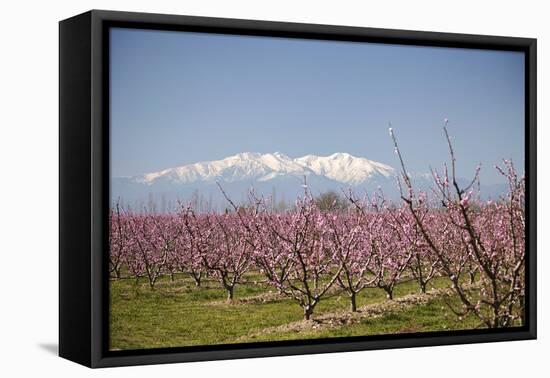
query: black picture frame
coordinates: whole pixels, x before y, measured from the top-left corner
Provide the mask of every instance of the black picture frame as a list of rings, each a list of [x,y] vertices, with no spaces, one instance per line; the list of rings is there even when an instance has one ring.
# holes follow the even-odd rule
[[[59,128],[60,179],[59,273],[59,356],[90,367],[97,367],[243,358],[456,344],[536,339],[536,331],[536,39],[412,31],[199,17],[92,10],[59,23]],[[135,351],[108,351],[108,267],[107,263],[109,186],[109,109],[108,86],[109,81],[108,28],[113,26],[148,29],[211,32],[228,34],[387,43],[412,45],[519,51],[525,53],[525,170],[527,179],[526,238],[528,251],[526,265],[526,326],[512,329],[476,330],[374,336],[197,347],[150,349]]]

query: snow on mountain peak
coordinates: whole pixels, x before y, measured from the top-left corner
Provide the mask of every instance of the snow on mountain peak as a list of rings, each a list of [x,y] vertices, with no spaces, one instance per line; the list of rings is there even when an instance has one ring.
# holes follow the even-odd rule
[[[168,180],[169,182],[185,184],[201,181],[218,181],[233,182],[241,180],[248,180],[267,181],[283,176],[300,177],[314,175],[322,176],[346,185],[358,185],[375,176],[382,176],[387,178],[395,174],[394,169],[390,166],[360,157],[356,157],[346,153],[338,152],[328,156],[307,155],[302,157],[293,159],[280,152],[269,153],[243,152],[220,160],[199,162],[148,174],[134,178],[136,182],[152,184],[158,180]]]
[[[324,176],[336,181],[348,184],[360,184],[369,178],[374,175],[381,175],[384,177],[389,177],[395,174],[394,169],[390,166],[360,157],[355,157],[347,153],[338,152],[326,157],[311,155],[307,155],[301,158],[295,159],[298,163],[307,167],[317,174]]]

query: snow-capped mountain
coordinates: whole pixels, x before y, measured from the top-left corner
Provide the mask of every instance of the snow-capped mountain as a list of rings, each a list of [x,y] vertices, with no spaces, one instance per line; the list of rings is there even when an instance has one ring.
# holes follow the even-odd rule
[[[244,152],[220,160],[199,162],[132,177],[116,177],[111,179],[111,201],[121,200],[133,207],[141,207],[153,203],[161,209],[165,207],[170,208],[177,200],[192,201],[204,209],[222,209],[228,204],[217,183],[223,187],[224,192],[237,202],[244,203],[251,188],[255,190],[256,194],[270,196],[274,203],[292,204],[296,198],[304,193],[303,182],[306,177],[308,189],[314,196],[330,190],[338,192],[343,189],[351,188],[359,195],[381,189],[388,199],[399,200],[400,196],[396,180],[398,172],[388,165],[361,157],[356,157],[346,153],[337,153],[327,156],[308,155],[296,158],[292,158],[279,152],[265,154],[249,152]],[[429,191],[434,182],[429,173],[411,174],[415,189]],[[505,189],[504,185],[484,186],[481,193],[486,197],[497,198]]]
[[[279,152],[265,154],[246,152],[225,158],[221,160],[201,162],[168,169],[158,172],[150,173],[131,178],[136,182],[152,185],[156,182],[167,181],[177,184],[188,184],[201,181],[206,182],[214,181],[233,182],[244,180],[256,180],[260,182],[265,182],[286,176],[297,177],[301,179],[305,176],[316,175],[328,178],[346,185],[358,185],[375,176],[389,177],[394,175],[394,169],[387,165],[345,153],[336,153],[326,157],[313,155],[308,155],[299,158],[293,159]]]
[[[359,185],[374,177],[379,176],[386,178],[391,177],[395,175],[395,170],[388,165],[366,159],[367,158],[355,157],[346,153],[336,153],[326,157],[322,157],[314,155],[308,155],[293,160],[301,166],[306,167],[314,173],[348,185]]]
[[[177,199],[187,199],[192,196],[200,196],[210,203],[218,203],[223,199],[216,183],[220,183],[226,192],[238,200],[244,200],[247,192],[252,186],[259,193],[277,197],[281,201],[293,201],[303,190],[302,184],[305,176],[311,192],[315,194],[330,190],[338,190],[348,187],[360,187],[373,191],[379,186],[395,186],[395,171],[391,166],[361,157],[356,157],[346,153],[335,153],[329,156],[308,155],[296,158],[292,158],[280,152],[262,154],[251,152],[244,152],[220,160],[199,162],[132,177],[123,177],[113,178],[111,182],[112,199],[121,198],[125,200],[144,202],[150,200],[151,196],[170,200]]]

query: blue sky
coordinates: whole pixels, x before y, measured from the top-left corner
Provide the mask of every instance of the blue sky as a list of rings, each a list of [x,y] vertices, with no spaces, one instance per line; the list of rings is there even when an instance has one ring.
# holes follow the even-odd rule
[[[111,37],[111,176],[135,175],[199,161],[220,159],[240,152],[282,152],[294,158],[308,154],[327,155],[337,152],[345,152],[398,167],[388,130],[388,123],[392,122],[410,171],[425,172],[431,166],[438,167],[449,158],[442,130],[443,120],[447,118],[457,154],[459,176],[469,177],[478,162],[482,163],[482,183],[489,184],[501,181],[492,166],[505,158],[513,159],[519,167],[524,161],[524,55],[518,52],[441,48],[191,33],[126,29],[112,29]]]

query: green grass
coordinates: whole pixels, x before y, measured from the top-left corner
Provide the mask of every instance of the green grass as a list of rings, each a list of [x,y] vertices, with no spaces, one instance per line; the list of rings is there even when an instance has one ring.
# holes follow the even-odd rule
[[[111,281],[110,292],[110,349],[132,349],[221,344],[249,341],[263,341],[367,335],[394,333],[436,331],[455,329],[474,328],[480,323],[471,317],[461,321],[449,310],[441,299],[435,299],[425,305],[418,305],[412,308],[339,328],[320,331],[292,332],[294,331],[263,334],[259,331],[265,328],[278,326],[302,319],[302,308],[292,299],[281,299],[268,302],[227,304],[225,293],[216,281],[204,280],[202,288],[195,287],[193,281],[181,274],[172,282],[165,276],[157,284],[155,290],[150,290],[146,281],[122,280]],[[322,300],[315,309],[314,315],[349,309],[349,299],[343,294]],[[273,290],[269,285],[251,284],[236,286],[235,299],[256,296]],[[357,307],[385,301],[385,293],[380,289],[367,289],[358,294]],[[394,298],[418,291],[418,285],[413,281],[398,284],[395,290]],[[448,282],[443,279],[433,280],[432,287],[448,287]],[[250,275],[246,278],[251,281],[260,280],[260,276]]]
[[[372,319],[366,319],[357,324],[353,324],[335,329],[331,329],[319,331],[295,332],[276,332],[265,335],[247,337],[241,341],[246,342],[268,341],[279,340],[290,340],[339,337],[413,333],[465,329],[475,329],[479,324],[479,320],[472,316],[460,321],[448,308],[444,301],[440,299],[435,299],[424,305],[419,305],[398,313],[393,313],[380,317]],[[454,304],[458,304],[456,300]]]

